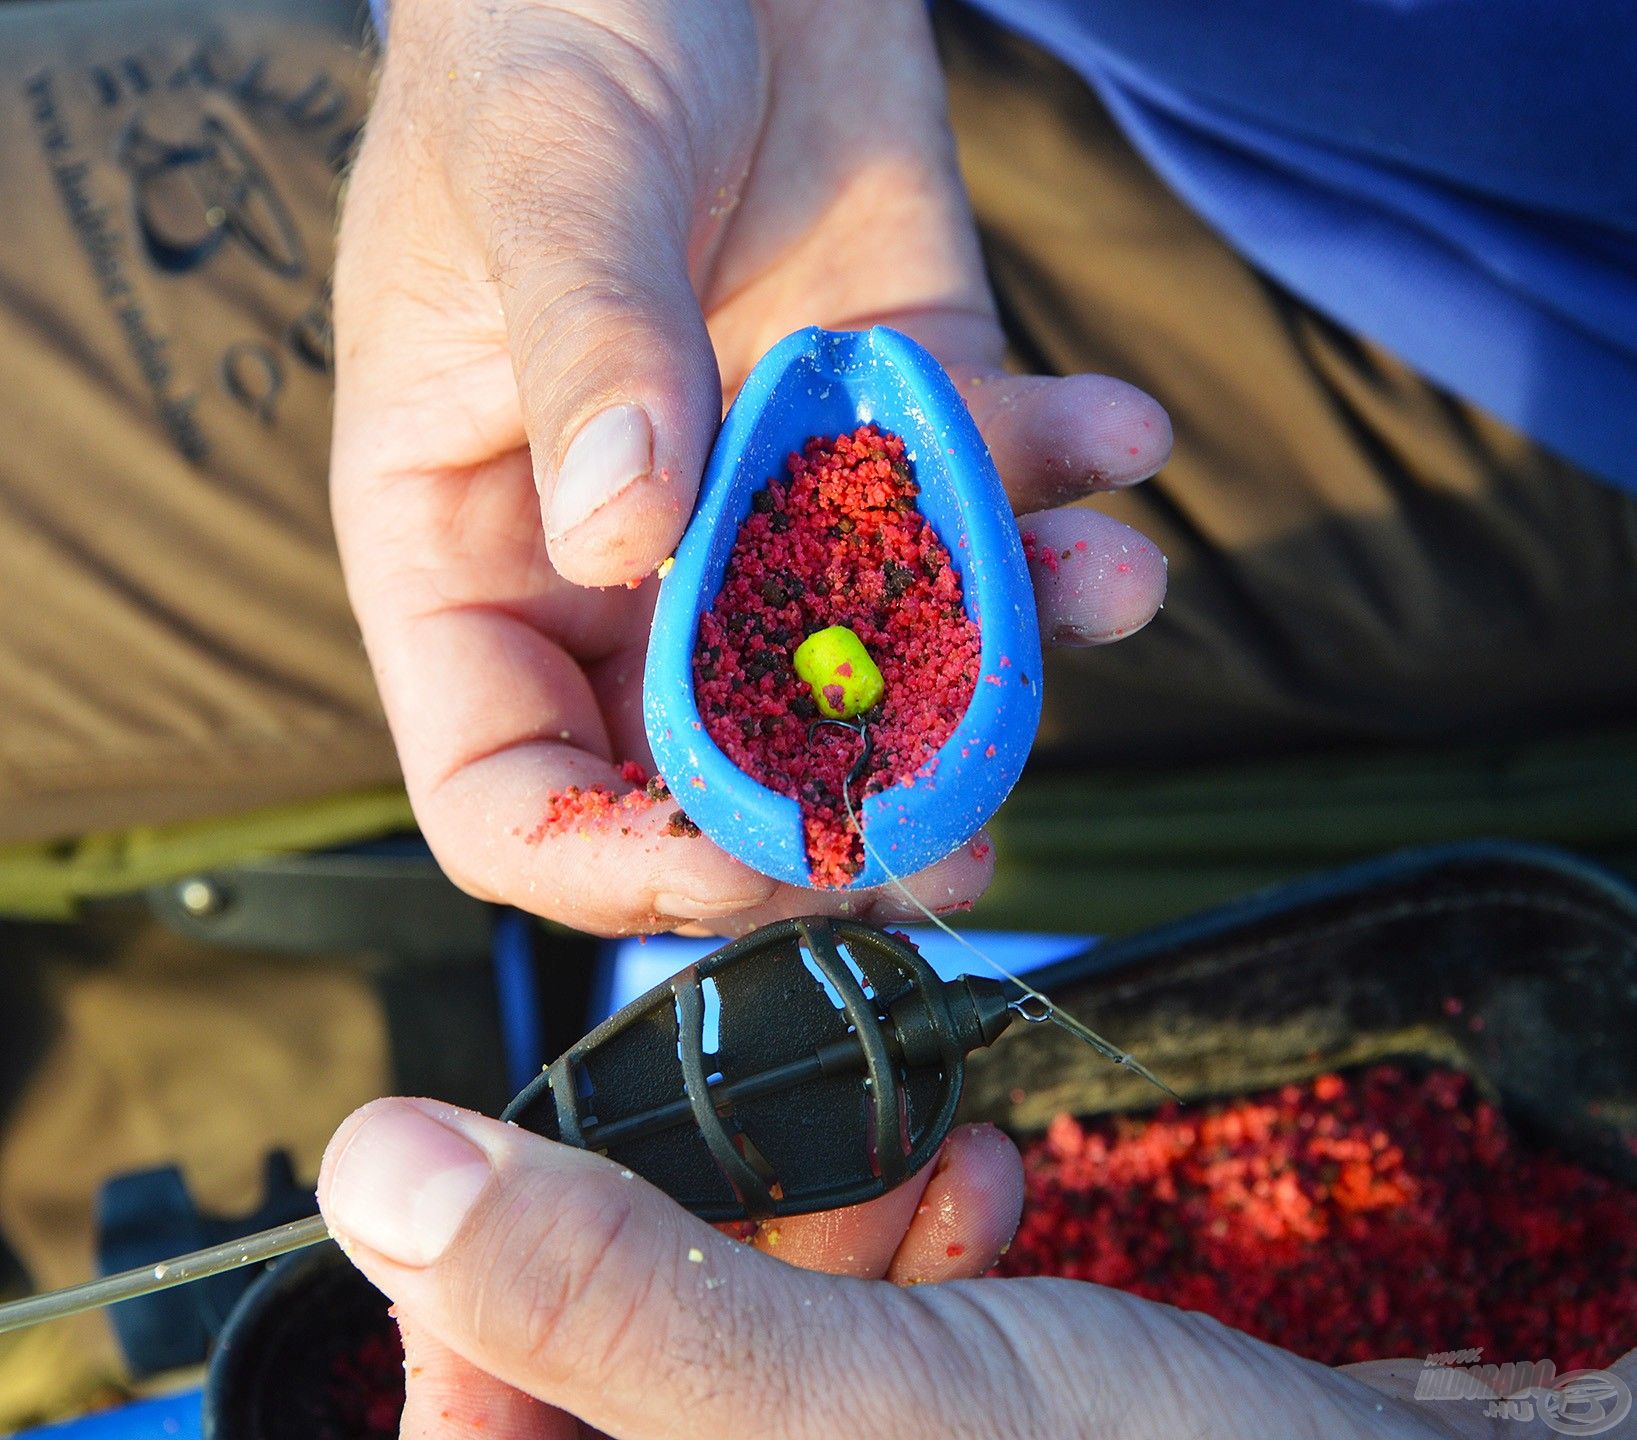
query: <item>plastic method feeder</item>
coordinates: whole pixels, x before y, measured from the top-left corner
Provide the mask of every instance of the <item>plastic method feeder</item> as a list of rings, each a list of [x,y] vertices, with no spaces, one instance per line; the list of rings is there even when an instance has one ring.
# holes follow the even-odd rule
[[[801,330],[776,345],[753,370],[727,415],[706,469],[696,510],[660,588],[645,672],[645,723],[656,764],[691,819],[719,846],[767,875],[798,886],[811,884],[799,804],[743,773],[712,741],[698,712],[692,663],[701,619],[720,589],[738,532],[757,490],[786,474],[787,459],[814,437],[834,437],[870,422],[903,438],[918,490],[917,505],[948,551],[961,580],[965,609],[980,631],[980,677],[963,719],[929,765],[907,785],[896,784],[864,798],[858,816],[873,849],[901,876],[933,863],[966,842],[996,810],[1019,776],[1033,742],[1041,712],[1041,658],[1035,602],[1015,521],[994,465],[960,394],[931,354],[900,333],[878,326],[868,331]],[[866,850],[865,863],[847,888],[880,886],[891,878],[878,857]]]

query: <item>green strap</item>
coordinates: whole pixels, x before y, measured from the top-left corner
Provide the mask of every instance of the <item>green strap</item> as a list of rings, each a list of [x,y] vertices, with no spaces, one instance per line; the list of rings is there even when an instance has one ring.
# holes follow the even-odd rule
[[[1490,838],[1560,845],[1637,873],[1637,730],[1561,740],[1450,751],[1338,756],[1143,775],[1027,776],[992,824],[1000,870],[976,917],[982,925],[1122,933],[1169,919],[1314,870],[1411,846]]]
[[[1448,751],[1339,756],[1167,772],[1027,776],[992,823],[1001,869],[975,920],[988,926],[1109,932],[1141,928],[1311,871],[1409,846],[1491,838],[1558,844],[1637,873],[1637,730],[1574,738]],[[401,790],[383,789],[211,821],[88,837],[69,843],[0,847],[0,915],[65,919],[86,899],[125,894],[256,855],[322,849],[413,828],[412,814]]]
[[[67,919],[84,900],[128,894],[196,872],[229,866],[252,856],[318,850],[412,829],[415,822],[402,789],[384,788],[211,820],[84,837],[71,842],[0,846],[0,915],[37,919]]]

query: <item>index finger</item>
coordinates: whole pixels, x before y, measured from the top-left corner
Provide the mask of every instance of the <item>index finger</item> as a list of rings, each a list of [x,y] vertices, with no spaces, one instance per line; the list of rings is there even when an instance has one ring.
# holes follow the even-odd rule
[[[366,626],[418,821],[441,864],[462,888],[599,934],[625,933],[731,914],[772,896],[774,882],[672,824],[673,805],[634,787],[612,760],[603,720],[585,672],[564,647],[526,618],[487,604],[421,614],[394,612],[365,602]]]

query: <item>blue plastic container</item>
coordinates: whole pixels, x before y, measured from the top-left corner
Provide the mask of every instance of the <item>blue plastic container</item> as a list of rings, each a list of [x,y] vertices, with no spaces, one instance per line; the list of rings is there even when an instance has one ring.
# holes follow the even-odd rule
[[[765,874],[792,884],[811,886],[798,804],[745,775],[711,740],[698,713],[691,665],[701,617],[720,589],[739,526],[750,512],[753,492],[786,473],[787,458],[814,436],[836,436],[870,422],[903,438],[919,489],[918,506],[947,548],[961,577],[965,606],[981,631],[981,676],[965,715],[924,776],[867,797],[859,812],[865,834],[893,871],[902,876],[931,864],[966,842],[995,811],[1019,776],[1038,728],[1041,706],[1041,655],[1034,595],[1011,508],[991,458],[957,389],[930,353],[900,333],[878,326],[868,331],[802,330],[775,345],[754,369],[727,415],[706,469],[698,504],[658,597],[645,671],[645,724],[656,764],[687,813],[716,844]],[[869,853],[849,888],[879,886],[890,877]]]

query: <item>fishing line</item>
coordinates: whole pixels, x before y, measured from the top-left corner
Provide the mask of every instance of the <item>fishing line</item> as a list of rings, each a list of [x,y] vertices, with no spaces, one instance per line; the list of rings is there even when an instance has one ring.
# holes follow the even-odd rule
[[[1132,1055],[1102,1037],[1033,986],[997,962],[951,926],[913,894],[867,836],[851,802],[850,788],[863,780],[874,749],[866,725],[825,717],[809,726],[809,738],[819,725],[834,725],[860,736],[861,755],[841,784],[842,798],[848,819],[867,855],[880,865],[901,895],[933,925],[985,964],[993,972],[1019,989],[1024,997],[1012,1007],[1025,1022],[1034,1024],[1050,1022],[1077,1038],[1114,1063],[1131,1070],[1182,1104],[1182,1097]]]

